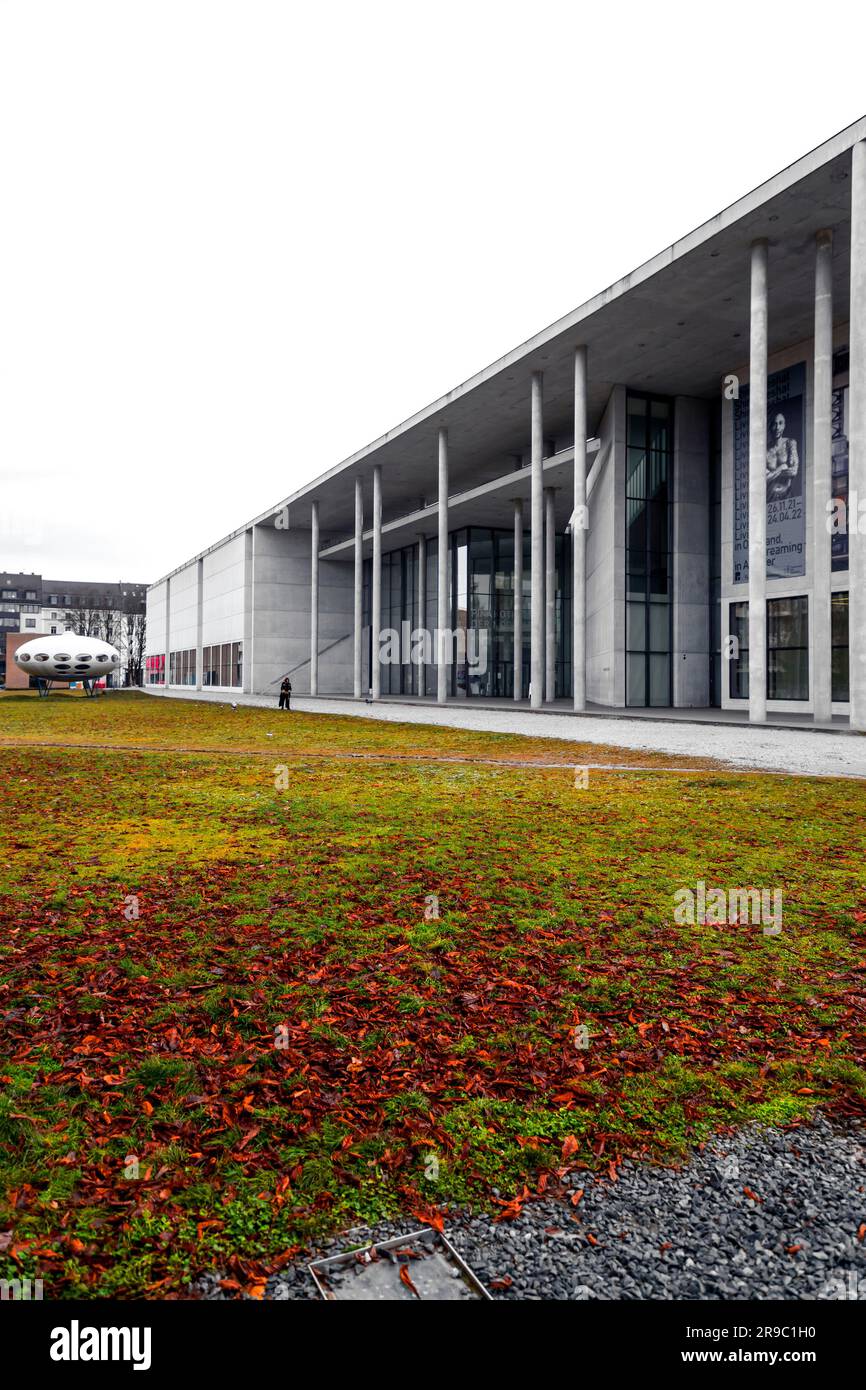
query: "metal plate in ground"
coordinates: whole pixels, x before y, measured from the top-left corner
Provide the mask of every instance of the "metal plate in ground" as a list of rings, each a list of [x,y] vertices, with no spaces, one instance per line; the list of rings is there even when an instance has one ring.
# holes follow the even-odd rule
[[[491,1300],[491,1295],[460,1257],[445,1235],[431,1228],[423,1228],[403,1236],[317,1261],[308,1268],[323,1298],[334,1301],[457,1301],[468,1299]]]

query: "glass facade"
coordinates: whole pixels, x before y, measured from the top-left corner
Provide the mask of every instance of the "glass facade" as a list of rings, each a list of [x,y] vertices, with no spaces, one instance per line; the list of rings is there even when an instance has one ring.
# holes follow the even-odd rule
[[[730,661],[729,693],[731,698],[747,699],[749,691],[749,642],[748,619],[748,601],[739,601],[730,604],[729,616],[730,620],[729,631],[735,645]]]
[[[145,683],[152,685],[165,685],[165,654],[155,654],[146,657],[145,664]]]
[[[237,642],[202,647],[202,687],[212,686],[234,688],[240,688],[242,684],[242,644]]]
[[[834,702],[846,702],[850,699],[849,686],[848,592],[837,592],[831,596],[831,658],[832,662],[831,697]]]
[[[471,527],[457,532],[451,536],[452,592],[452,629],[466,631],[466,661],[455,663],[452,673],[453,695],[514,698],[514,531]],[[570,544],[566,536],[555,537],[555,699],[571,694],[571,583]],[[523,528],[522,589],[521,698],[527,698],[530,678],[531,624],[531,535],[528,527]],[[473,665],[470,659],[474,655],[478,658]]]
[[[196,685],[196,652],[194,648],[180,651],[171,652],[169,662],[169,685]]]
[[[809,697],[808,600],[805,596],[770,598],[767,603],[767,700],[776,700],[806,701]],[[730,604],[730,632],[737,644],[730,665],[730,698],[747,699],[749,694],[748,602],[741,601]]]
[[[670,484],[673,464],[673,407],[671,401],[629,391],[626,404],[626,705],[631,706],[669,706],[672,701],[671,658],[672,648],[672,622],[671,561],[672,529]]]
[[[807,597],[768,599],[767,607],[767,700],[809,700],[808,601]]]
[[[418,564],[418,546],[410,546],[382,555],[381,626],[383,631],[390,629],[397,635],[397,643],[391,652],[389,662],[381,664],[381,694],[418,694],[418,666],[411,661],[410,634],[417,626]],[[369,602],[369,576],[365,585],[365,602]],[[371,570],[371,561],[366,567]]]
[[[204,647],[202,651],[202,686],[237,688],[242,687],[242,643],[234,642]],[[168,685],[195,687],[197,680],[196,649],[188,649],[169,653],[168,666]],[[147,656],[145,664],[145,684],[166,684],[166,659],[163,654]]]
[[[472,527],[452,532],[449,537],[449,627],[452,633],[448,693],[455,697],[514,697],[514,539],[512,530]],[[418,545],[382,555],[382,641],[381,690],[383,694],[418,694],[418,665],[412,661],[411,633],[418,627],[417,594]],[[567,537],[556,536],[556,642],[555,695],[559,697],[571,694],[571,549]],[[436,540],[432,537],[427,546],[426,599],[423,626],[430,635],[425,677],[427,695],[435,692],[435,651],[433,647],[438,605]],[[522,603],[522,696],[527,697],[530,674],[530,573],[531,541],[529,529],[524,527]],[[372,658],[371,605],[371,562],[366,560],[363,585],[364,621],[368,636],[368,653]]]

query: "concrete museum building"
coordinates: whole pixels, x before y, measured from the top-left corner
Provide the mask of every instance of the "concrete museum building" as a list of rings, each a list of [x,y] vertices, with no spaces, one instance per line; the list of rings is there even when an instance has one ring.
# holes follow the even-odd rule
[[[862,535],[866,529],[866,123],[865,117],[556,323],[148,588],[146,684],[272,693],[287,672],[296,692],[359,698],[500,699],[574,707],[722,707],[757,723],[790,712],[825,723],[837,715],[866,730],[866,583]]]

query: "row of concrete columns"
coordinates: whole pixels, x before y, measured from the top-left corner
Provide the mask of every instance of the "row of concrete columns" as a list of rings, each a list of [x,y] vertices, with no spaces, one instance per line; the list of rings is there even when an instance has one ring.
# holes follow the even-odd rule
[[[848,439],[849,457],[849,647],[850,721],[853,728],[866,732],[866,561],[863,554],[863,519],[856,514],[855,507],[866,501],[866,141],[855,144],[852,154],[852,187],[850,265],[849,401]]]
[[[858,524],[857,499],[866,497],[866,142],[859,142],[852,151],[849,437],[849,654],[851,725],[866,730],[866,570]],[[827,507],[831,492],[832,339],[833,328],[832,231],[817,233],[815,254],[813,460],[813,558],[812,565],[813,699],[815,719],[829,719],[831,708],[831,546]],[[751,722],[765,722],[767,714],[766,448],[768,347],[768,241],[760,238],[752,244],[750,271],[749,522],[749,714]],[[531,461],[530,702],[534,709],[553,699],[555,688],[555,539],[553,490],[543,484],[543,380],[541,371],[533,371],[530,386]],[[574,709],[583,710],[586,704],[586,597],[587,353],[580,345],[574,355],[574,508],[572,518],[573,596],[572,660]],[[448,437],[444,426],[438,434],[438,569],[437,626],[441,635],[450,627],[448,557]],[[363,504],[359,479],[355,494],[354,695],[360,698],[362,669]],[[517,500],[514,513],[514,691],[517,700],[522,695],[522,583],[523,503]],[[371,620],[374,633],[381,629],[381,466],[373,469],[373,548]],[[318,688],[318,508],[314,501],[312,527],[311,692]],[[419,538],[418,627],[425,627],[426,539]],[[439,703],[447,699],[448,671],[441,637],[437,663],[436,693]],[[370,678],[373,699],[380,695],[380,666],[374,659]]]
[[[555,489],[543,486],[543,374],[537,370],[531,377],[531,504],[530,704],[535,708],[555,698],[556,642]],[[585,709],[585,648],[586,430],[586,349],[580,346],[575,353],[575,418],[573,548],[573,646],[574,708]],[[449,544],[448,521],[449,479],[447,430],[442,426],[438,433],[437,582],[437,626],[440,637],[436,655],[436,698],[441,704],[447,701],[449,676],[444,634],[450,629]],[[362,697],[363,560],[364,518],[362,481],[355,480],[354,538],[353,691],[356,700]],[[523,501],[514,499],[514,699],[522,699],[523,609]],[[320,535],[318,502],[311,502],[311,573],[310,694],[318,694],[319,622],[319,563]],[[382,501],[380,464],[373,467],[371,625],[374,632],[381,632]],[[417,627],[426,626],[426,536],[418,536]],[[370,675],[370,689],[373,700],[381,694],[381,665],[374,658]],[[426,695],[426,667],[419,665],[419,694]]]
[[[866,564],[863,557],[857,503],[866,493],[866,142],[857,142],[852,151],[852,194],[850,259],[849,414],[849,505],[848,510],[850,723],[855,729],[866,730]],[[815,255],[812,468],[813,527],[811,605],[813,718],[827,721],[831,715],[831,533],[828,512],[832,487],[833,299],[832,276],[833,233],[825,228],[816,234]],[[763,723],[767,716],[767,681],[766,482],[767,444],[768,301],[768,241],[760,238],[752,244],[749,381],[749,721]]]
[[[813,554],[812,613],[814,670],[812,674],[813,712],[815,719],[829,720],[831,716],[831,533],[826,521],[826,505],[831,493],[833,354],[832,233],[828,230],[818,232],[816,243],[814,329],[813,408],[813,509],[814,513]]]
[[[768,311],[767,290],[768,252],[767,241],[762,239],[753,243],[751,261],[750,383],[749,406],[749,700],[750,720],[761,723],[766,719],[766,504],[767,414]]]

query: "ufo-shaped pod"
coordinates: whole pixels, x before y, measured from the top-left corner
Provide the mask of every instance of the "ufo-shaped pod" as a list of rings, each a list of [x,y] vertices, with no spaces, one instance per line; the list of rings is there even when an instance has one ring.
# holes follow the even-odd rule
[[[34,637],[19,647],[14,655],[15,664],[27,674],[47,680],[76,682],[101,679],[119,670],[121,662],[120,654],[114,646],[98,638],[79,636],[70,631],[59,635]]]

